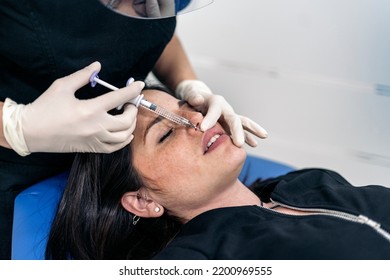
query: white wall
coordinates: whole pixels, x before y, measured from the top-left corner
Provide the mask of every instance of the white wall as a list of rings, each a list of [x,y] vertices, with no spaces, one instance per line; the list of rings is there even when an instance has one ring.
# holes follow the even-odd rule
[[[249,153],[288,163],[298,167],[323,167],[337,170],[355,185],[374,184],[390,185],[390,0],[216,0],[213,4],[199,10],[178,17],[178,33],[201,80],[205,81],[215,92],[223,95],[234,107],[237,112],[250,117],[267,129],[270,137],[266,140],[261,140],[258,148],[248,148]]]

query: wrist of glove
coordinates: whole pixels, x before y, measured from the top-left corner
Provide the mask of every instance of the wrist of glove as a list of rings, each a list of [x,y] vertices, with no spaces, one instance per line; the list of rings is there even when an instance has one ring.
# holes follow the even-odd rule
[[[3,130],[4,136],[11,148],[20,155],[23,156],[29,155],[30,153],[24,138],[22,124],[21,119],[22,113],[25,107],[26,106],[22,104],[18,104],[11,99],[7,98],[4,103],[3,110]]]
[[[246,142],[249,145],[253,147],[257,146],[257,142],[253,135],[260,138],[266,138],[268,135],[264,128],[259,125],[248,118],[237,114],[223,96],[213,94],[210,88],[204,83],[198,80],[184,80],[178,84],[175,91],[178,98],[186,101],[197,110],[201,112],[205,116],[200,126],[201,131],[205,131],[215,125],[218,120],[221,122],[227,132],[230,133],[234,144],[240,147]]]

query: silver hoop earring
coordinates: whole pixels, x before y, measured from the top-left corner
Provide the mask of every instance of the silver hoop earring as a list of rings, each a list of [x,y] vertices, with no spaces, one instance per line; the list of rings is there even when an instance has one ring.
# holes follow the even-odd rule
[[[134,221],[132,222],[134,226],[135,225],[136,225],[140,219],[140,217],[135,215],[134,215],[132,220]]]

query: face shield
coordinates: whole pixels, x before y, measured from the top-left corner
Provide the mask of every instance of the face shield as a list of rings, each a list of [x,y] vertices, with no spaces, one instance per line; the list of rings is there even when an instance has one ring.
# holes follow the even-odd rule
[[[164,18],[172,17],[199,9],[208,5],[214,1],[212,0],[98,0],[105,6],[110,9],[116,12],[130,17],[137,18],[149,19]]]

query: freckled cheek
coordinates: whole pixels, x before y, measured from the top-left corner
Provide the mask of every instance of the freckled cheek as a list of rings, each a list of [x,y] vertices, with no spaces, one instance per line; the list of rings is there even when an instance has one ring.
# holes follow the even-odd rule
[[[160,169],[165,170],[166,173],[175,173],[175,172],[180,166],[182,162],[181,157],[171,153],[161,153],[156,157],[156,161],[160,167]]]
[[[172,157],[168,157],[164,155],[166,153],[160,153],[152,155],[144,154],[140,153],[134,156],[133,161],[134,166],[138,171],[141,175],[151,180],[160,182],[168,180],[175,174],[176,166],[174,159]]]
[[[187,181],[189,175],[197,173],[196,168],[195,160],[191,158],[191,156],[184,153],[178,153],[180,154],[172,155],[174,154],[164,157],[158,158],[154,164],[153,162],[153,167],[156,172],[153,176],[156,179],[169,185],[173,186],[177,184],[182,184],[181,180]]]
[[[176,184],[179,179],[187,176],[190,174],[194,174],[198,177],[202,172],[199,166],[199,158],[194,151],[194,145],[182,137],[175,137],[170,140],[160,147],[153,149],[145,149],[140,152],[135,152],[133,160],[134,165],[141,174],[154,181],[163,182],[167,184]]]

